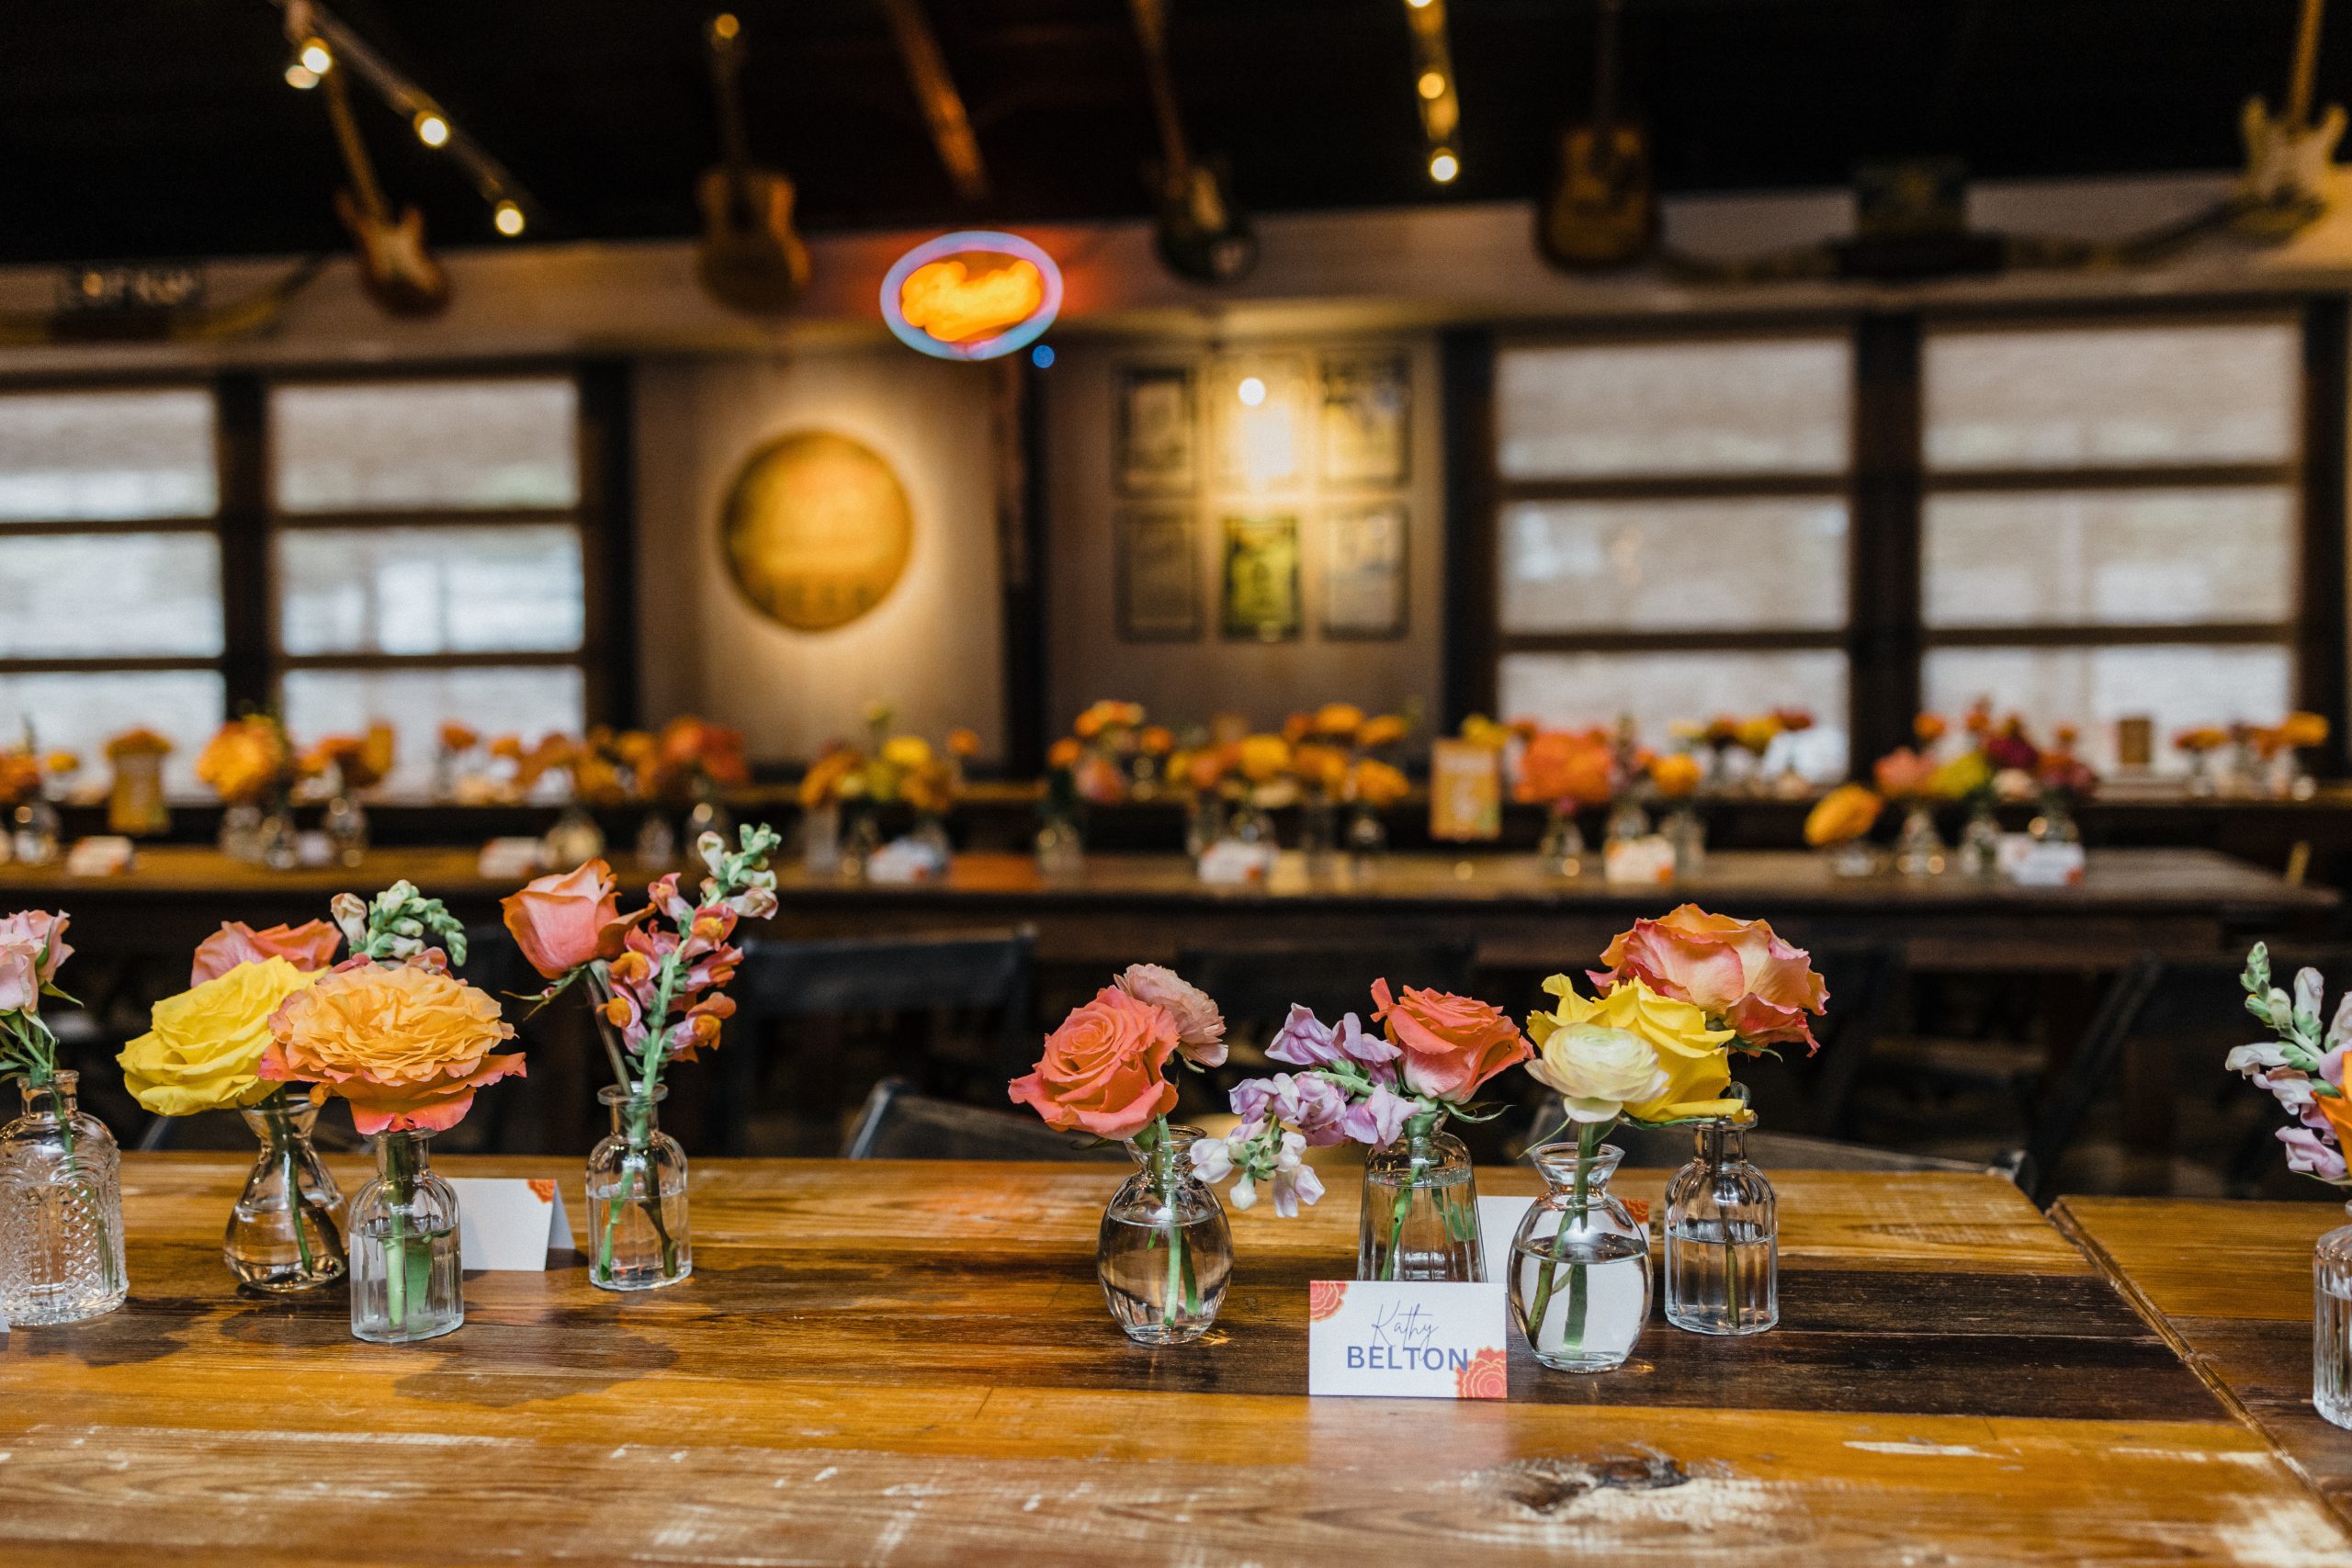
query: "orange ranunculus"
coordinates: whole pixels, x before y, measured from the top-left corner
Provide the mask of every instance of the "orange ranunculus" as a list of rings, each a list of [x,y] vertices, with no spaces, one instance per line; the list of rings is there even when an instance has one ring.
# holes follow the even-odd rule
[[[501,902],[504,924],[533,967],[548,979],[555,980],[596,958],[610,962],[623,952],[627,932],[635,920],[618,916],[616,883],[606,861],[593,859],[568,874],[537,877]]]
[[[259,963],[272,957],[284,957],[299,970],[311,973],[333,967],[342,933],[329,922],[313,919],[298,928],[280,924],[258,932],[243,922],[228,922],[198,944],[194,955],[190,987],[204,984],[243,963]]]
[[[815,809],[831,803],[838,793],[841,783],[862,764],[860,755],[849,748],[835,745],[820,755],[805,773],[797,789],[797,797],[804,809]]]
[[[1606,805],[1614,794],[1614,756],[1609,745],[1594,734],[1565,731],[1543,731],[1528,742],[1522,754],[1514,796],[1521,802],[1549,806]]]
[[[1138,739],[1139,749],[1148,756],[1166,757],[1175,750],[1175,737],[1171,729],[1164,726],[1148,726],[1140,732]]]
[[[1930,782],[1939,768],[1932,759],[1904,746],[1879,759],[1872,768],[1878,792],[1886,798],[1903,799],[1932,794]]]
[[[1082,753],[1082,748],[1077,739],[1065,737],[1056,740],[1049,749],[1046,759],[1048,766],[1055,769],[1067,769],[1075,765]]]
[[[1818,1048],[1807,1015],[1821,1015],[1828,998],[1826,984],[1811,968],[1808,953],[1779,938],[1768,922],[1710,914],[1689,903],[1657,920],[1641,920],[1613,940],[1601,956],[1609,970],[1593,977],[1604,990],[1625,979],[1637,979],[1658,995],[1695,1005],[1737,1032],[1740,1044],[1747,1049],[1802,1042],[1810,1052]]]
[[[1187,761],[1183,772],[1184,780],[1193,789],[1204,792],[1216,789],[1233,764],[1233,749],[1225,747],[1209,747],[1192,754]]]
[[[1291,744],[1279,735],[1255,734],[1245,738],[1239,744],[1238,758],[1238,767],[1244,777],[1253,783],[1268,783],[1289,769],[1292,758]]]
[[[2278,738],[2285,747],[2292,749],[2308,749],[2324,744],[2329,735],[2329,721],[2322,715],[2306,711],[2297,711],[2288,715],[2278,728]]]
[[[1287,742],[1295,745],[1307,737],[1314,730],[1315,716],[1311,713],[1303,710],[1293,712],[1286,716],[1281,728],[1281,738]]]
[[[1348,780],[1347,794],[1351,800],[1375,807],[1384,807],[1402,799],[1410,792],[1410,784],[1406,775],[1395,766],[1374,758],[1362,758],[1354,764]]]
[[[1697,759],[1687,752],[1676,752],[1653,758],[1648,766],[1649,777],[1661,795],[1669,798],[1686,798],[1696,794],[1702,780],[1702,768]]]
[[[1410,730],[1409,721],[1398,715],[1385,715],[1367,719],[1355,736],[1358,745],[1366,749],[1375,749],[1402,740]]]
[[[1913,728],[1916,741],[1922,748],[1932,747],[1947,734],[1949,729],[1948,721],[1937,714],[1923,711],[1915,716]]]
[[[1405,1081],[1416,1092],[1458,1102],[1468,1100],[1488,1077],[1532,1056],[1532,1047],[1507,1016],[1488,1003],[1453,994],[1408,987],[1396,996],[1385,978],[1374,981],[1374,1017],[1383,1022],[1387,1040],[1402,1050]]]
[[[283,777],[292,765],[282,731],[266,717],[250,716],[225,723],[199,752],[194,767],[198,778],[229,804],[257,804]]]
[[[1072,1010],[1046,1042],[1035,1071],[1009,1084],[1011,1100],[1032,1107],[1048,1124],[1059,1130],[1089,1133],[1106,1139],[1128,1139],[1175,1107],[1178,1090],[1165,1077],[1165,1065],[1179,1047],[1179,1027],[1164,1008],[1141,1001],[1115,987],[1106,987],[1091,1001]]]
[[[1295,748],[1293,753],[1293,768],[1302,781],[1317,784],[1328,793],[1336,795],[1341,788],[1346,778],[1349,763],[1348,754],[1338,747],[1311,740]]]
[[[330,973],[288,999],[271,1018],[272,1043],[264,1052],[258,1076],[270,1080],[311,1082],[314,1101],[334,1093],[350,1101],[356,1127],[363,1135],[395,1130],[445,1131],[464,1118],[478,1089],[525,1070],[521,1054],[492,1055],[493,1049],[513,1037],[514,1028],[501,1020],[499,1003],[486,993],[429,966],[364,964]]]
[[[438,733],[439,744],[443,750],[455,753],[469,751],[480,744],[481,739],[479,732],[460,721],[450,720],[441,723]]]
[[[1351,739],[1359,733],[1366,721],[1363,710],[1352,704],[1334,702],[1323,705],[1314,716],[1313,729],[1316,734],[1342,739]]]
[[[1851,783],[1838,786],[1821,798],[1807,815],[1803,832],[1807,843],[1818,848],[1857,838],[1869,831],[1884,806],[1882,797],[1866,786]]]
[[[978,732],[968,728],[956,728],[949,731],[945,741],[948,751],[957,758],[967,759],[977,756],[981,749],[982,741]]]
[[[2217,750],[2227,743],[2228,737],[2225,731],[2216,727],[2203,726],[2182,729],[2173,737],[2173,745],[2178,750],[2195,755]]]

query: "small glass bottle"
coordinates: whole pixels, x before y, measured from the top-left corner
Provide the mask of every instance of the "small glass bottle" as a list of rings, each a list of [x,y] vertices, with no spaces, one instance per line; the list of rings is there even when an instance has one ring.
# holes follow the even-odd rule
[[[1907,877],[1925,877],[1941,874],[1947,866],[1946,850],[1939,833],[1932,810],[1923,804],[1914,804],[1905,814],[1895,846],[1895,865],[1898,873]]]
[[[1368,1155],[1364,1167],[1357,1278],[1361,1280],[1410,1280],[1479,1283],[1484,1278],[1476,1190],[1470,1155],[1459,1139],[1438,1129],[1438,1115],[1412,1117],[1396,1141]]]
[[[13,853],[17,863],[36,866],[52,863],[60,857],[62,833],[62,817],[54,805],[45,797],[38,795],[17,807],[14,814]]]
[[[1195,797],[1187,814],[1186,837],[1186,854],[1196,863],[1209,847],[1220,840],[1226,832],[1226,807],[1221,798],[1214,792],[1203,791]]]
[[[367,854],[369,840],[369,821],[365,808],[348,795],[338,793],[328,803],[323,811],[322,827],[335,863],[345,867],[358,867]]]
[[[1380,811],[1366,802],[1355,807],[1347,832],[1347,843],[1352,874],[1360,880],[1374,876],[1390,844],[1387,831]]]
[[[839,871],[842,858],[840,807],[830,803],[804,809],[799,827],[800,850],[804,874],[813,877],[831,877]]]
[[[1962,829],[1958,851],[1960,868],[1963,874],[1973,876],[1991,876],[1997,869],[2002,835],[2002,829],[1989,801],[1980,798],[1972,807],[1970,816]]]
[[[61,1070],[46,1082],[21,1081],[23,1113],[0,1131],[0,1322],[19,1326],[59,1325],[94,1317],[121,1306],[127,1292],[118,1145],[104,1125],[77,1108],[77,1073]]]
[[[1586,1373],[1613,1370],[1627,1359],[1647,1319],[1650,1292],[1648,1232],[1607,1189],[1623,1152],[1606,1145],[1585,1156],[1574,1141],[1543,1145],[1530,1154],[1548,1190],[1525,1214],[1512,1242],[1509,1293],[1520,1324],[1539,1362],[1555,1370]]]
[[[594,817],[576,801],[568,803],[541,840],[541,853],[548,867],[566,871],[603,855],[605,846],[604,834]]]
[[[217,838],[217,848],[224,856],[240,863],[258,864],[261,861],[260,832],[264,819],[260,807],[254,804],[247,802],[226,805],[223,809]]]
[[[1666,1193],[1665,1311],[1668,1322],[1693,1333],[1742,1337],[1769,1330],[1777,1324],[1777,1217],[1774,1192],[1762,1173],[1746,1160],[1742,1128],[1710,1122],[1696,1129],[1696,1157],[1674,1173]]]
[[[1190,1149],[1204,1134],[1195,1127],[1170,1126],[1163,1136],[1152,1127],[1126,1145],[1138,1170],[1121,1186],[1104,1211],[1098,1237],[1097,1275],[1112,1316],[1129,1337],[1145,1345],[1170,1346],[1196,1340],[1212,1326],[1222,1305],[1233,1266],[1230,1228],[1216,1193],[1194,1175]]]
[[[223,1254],[229,1270],[242,1285],[267,1292],[290,1293],[321,1288],[345,1277],[347,1268],[345,1201],[311,1141],[319,1109],[305,1097],[288,1098],[281,1092],[241,1112],[261,1145],[255,1163],[232,1213],[224,1236]]]
[[[657,1084],[649,1096],[640,1086],[608,1085],[599,1090],[598,1100],[612,1112],[612,1131],[593,1148],[586,1168],[592,1284],[616,1292],[656,1289],[680,1282],[693,1272],[688,1203],[688,1161],[680,1145],[658,1127],[658,1108],[669,1087]]]
[[[2328,1232],[2318,1241],[2314,1256],[2313,1406],[2323,1418],[2338,1427],[2352,1428],[2352,1224]]]
[[[263,818],[255,831],[254,840],[260,864],[273,871],[288,871],[297,868],[300,860],[300,843],[290,806],[282,805]]]
[[[675,830],[666,814],[657,809],[649,811],[641,822],[635,844],[635,855],[640,869],[659,871],[673,867],[677,862],[677,840]]]
[[[1566,878],[1577,877],[1581,873],[1587,847],[1572,807],[1555,802],[1549,807],[1545,829],[1537,850],[1539,863],[1546,873]]]
[[[1706,829],[1704,821],[1694,807],[1686,803],[1676,807],[1665,816],[1659,830],[1674,852],[1674,874],[1679,877],[1692,877],[1703,872],[1706,853]]]
[[[1081,831],[1074,817],[1049,812],[1038,830],[1035,841],[1036,860],[1041,876],[1049,883],[1074,880],[1084,872],[1084,852]]]
[[[464,1321],[458,1206],[455,1190],[429,1169],[430,1132],[388,1129],[376,1139],[377,1176],[362,1186],[351,1202],[349,1217],[350,1318],[353,1336],[366,1341],[398,1344],[430,1339],[455,1331]]]
[[[872,858],[881,846],[882,839],[876,810],[869,803],[849,808],[839,871],[844,880],[860,881],[867,876]]]
[[[2074,818],[2072,802],[2064,794],[2050,792],[2041,798],[2040,813],[2029,823],[2028,833],[2036,842],[2061,845],[2081,843],[2081,834]]]
[[[706,775],[698,775],[694,790],[695,801],[685,823],[684,839],[689,847],[697,844],[704,833],[715,833],[731,846],[738,840],[735,823],[717,784]]]

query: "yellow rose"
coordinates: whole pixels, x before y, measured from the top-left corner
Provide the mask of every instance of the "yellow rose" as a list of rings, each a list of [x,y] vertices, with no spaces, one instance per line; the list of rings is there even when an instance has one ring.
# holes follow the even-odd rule
[[[929,743],[920,736],[901,735],[893,737],[884,742],[880,751],[883,760],[895,767],[910,772],[927,767],[932,761],[933,752]]]
[[[131,1040],[119,1055],[128,1088],[144,1109],[165,1117],[255,1104],[279,1087],[256,1077],[260,1055],[272,1040],[267,1021],[287,998],[311,986],[319,975],[300,970],[283,957],[238,964],[218,976],[153,1005],[150,1032]]]
[[[1621,980],[1601,998],[1589,999],[1577,995],[1566,975],[1555,975],[1544,981],[1544,990],[1559,999],[1552,1013],[1535,1012],[1528,1020],[1528,1034],[1549,1061],[1548,1042],[1560,1031],[1589,1026],[1628,1033],[1652,1048],[1665,1083],[1644,1100],[1625,1102],[1623,1112],[1630,1120],[1650,1123],[1713,1116],[1747,1117],[1742,1101],[1725,1095],[1731,1082],[1726,1049],[1736,1032],[1710,1029],[1700,1007],[1661,997],[1637,980]]]

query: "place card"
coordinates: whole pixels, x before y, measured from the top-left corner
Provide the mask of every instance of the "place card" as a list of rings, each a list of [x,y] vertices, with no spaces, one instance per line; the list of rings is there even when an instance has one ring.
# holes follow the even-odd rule
[[[503,837],[491,839],[484,844],[478,861],[478,874],[484,880],[501,881],[535,875],[540,871],[543,855],[540,839],[527,837]]]
[[[1278,862],[1278,851],[1271,844],[1222,840],[1209,846],[1202,854],[1195,869],[1200,882],[1214,886],[1258,886],[1265,883]]]
[[[2078,885],[2085,879],[2086,855],[2082,844],[2037,841],[2026,835],[2005,835],[1996,853],[1996,866],[2007,879],[2020,887],[2053,887]]]
[[[1603,851],[1604,881],[1611,886],[1648,886],[1671,884],[1675,876],[1677,856],[1671,842],[1659,834],[1642,837],[1608,840]]]
[[[546,1271],[550,1252],[570,1253],[573,1245],[560,1187],[550,1179],[448,1179],[458,1198],[462,1270]]]
[[[135,847],[129,837],[107,835],[93,835],[77,840],[69,851],[64,868],[67,875],[78,877],[93,877],[120,874],[130,871],[135,864]]]
[[[1319,1280],[1309,1283],[1309,1394],[1319,1396],[1415,1397],[1503,1400],[1508,1394],[1504,1287],[1498,1283]]]
[[[1430,755],[1430,837],[1442,841],[1490,840],[1500,837],[1502,788],[1499,753],[1488,747],[1461,740],[1441,739],[1433,742]]]

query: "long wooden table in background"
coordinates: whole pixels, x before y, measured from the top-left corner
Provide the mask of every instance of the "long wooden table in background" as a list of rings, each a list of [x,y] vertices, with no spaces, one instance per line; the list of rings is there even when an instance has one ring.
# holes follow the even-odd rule
[[[1486,1562],[1549,1564],[1574,1551],[1604,1560],[1738,1564],[1867,1562],[2342,1563],[2352,1536],[2014,1189],[1990,1177],[1775,1172],[1782,1198],[1782,1326],[1752,1340],[1708,1340],[1652,1324],[1627,1370],[1595,1379],[1544,1372],[1515,1346],[1507,1403],[1306,1399],[1306,1283],[1351,1269],[1356,1194],[1338,1189],[1298,1221],[1237,1215],[1237,1270],[1219,1327],[1200,1345],[1154,1353],[1119,1337],[1092,1277],[1095,1226],[1118,1172],[1102,1168],[702,1161],[694,1172],[695,1278],[674,1290],[627,1299],[594,1292],[578,1258],[553,1272],[473,1275],[461,1332],[413,1348],[352,1341],[340,1293],[297,1303],[237,1298],[217,1253],[243,1161],[134,1155],[124,1163],[131,1301],[104,1320],[9,1336],[0,1418],[0,1522],[9,1560],[94,1563],[161,1557],[195,1565],[526,1562],[936,1564]],[[576,1168],[548,1161],[449,1162],[453,1173],[558,1176],[576,1196]],[[1530,1190],[1527,1171],[1482,1172],[1488,1190]],[[1625,1173],[1620,1189],[1654,1195],[1663,1173]]]

